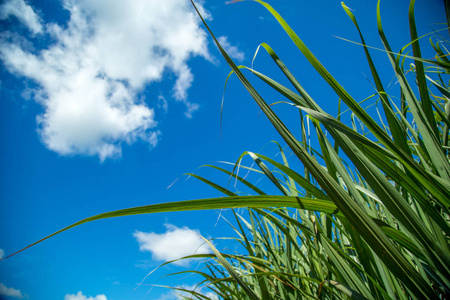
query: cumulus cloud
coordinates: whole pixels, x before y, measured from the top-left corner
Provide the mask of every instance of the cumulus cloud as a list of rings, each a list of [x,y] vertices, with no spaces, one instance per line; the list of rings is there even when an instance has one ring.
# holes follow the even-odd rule
[[[19,38],[9,31],[0,35],[0,59],[10,72],[30,79],[39,85],[32,95],[44,107],[44,112],[37,117],[38,131],[43,142],[50,149],[62,155],[79,154],[97,156],[102,160],[112,157],[121,157],[121,143],[133,143],[138,140],[146,141],[154,148],[162,134],[157,129],[157,123],[154,109],[142,99],[144,88],[151,83],[161,81],[167,72],[175,75],[172,92],[172,98],[186,105],[186,117],[192,117],[192,113],[198,109],[199,105],[188,100],[187,91],[195,78],[187,62],[194,56],[199,56],[211,61],[205,31],[201,28],[199,19],[190,6],[189,1],[181,0],[150,1],[146,0],[129,1],[125,0],[62,0],[63,6],[71,15],[66,24],[42,23],[40,18],[24,0],[9,0],[0,6],[0,19],[14,16],[26,25],[34,33],[43,33],[28,41],[25,37]],[[31,51],[29,45],[37,41],[44,42],[49,40],[53,42],[40,49]],[[200,9],[208,16],[201,4]]]
[[[200,232],[197,230],[192,230],[185,226],[181,228],[170,224],[166,224],[166,232],[160,234],[152,232],[146,233],[147,232],[136,231],[133,235],[139,243],[140,251],[148,251],[152,253],[152,258],[161,261],[168,261],[194,254],[206,254],[211,253],[210,248],[206,245],[204,240],[200,236]],[[174,262],[174,264],[181,266],[186,266],[189,262],[185,260],[184,260]]]
[[[6,296],[17,298],[24,298],[24,297],[21,291],[13,288],[12,287],[8,287],[1,283],[0,284],[0,296]],[[98,300],[103,300],[101,299],[100,299]],[[1,298],[3,297],[0,297]]]
[[[241,62],[245,59],[245,55],[244,52],[240,51],[237,46],[234,46],[230,44],[227,37],[225,36],[220,36],[218,39],[218,40],[220,44],[231,58],[235,59]]]
[[[10,0],[4,2],[0,7],[0,20],[8,19],[9,17],[14,16],[21,22],[34,34],[40,33],[44,30],[39,17],[35,12],[31,6],[27,5],[24,0]]]
[[[2,249],[0,249],[0,259],[2,259],[4,257],[5,253],[6,252]]]
[[[95,296],[96,297],[88,297],[84,295],[83,294],[80,290],[76,295],[74,294],[69,294],[65,295],[64,300],[107,300],[107,297],[104,295],[103,294]]]

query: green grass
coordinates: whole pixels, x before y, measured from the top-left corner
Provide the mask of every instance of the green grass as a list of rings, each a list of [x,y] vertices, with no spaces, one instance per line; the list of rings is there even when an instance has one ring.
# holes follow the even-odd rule
[[[450,253],[449,248],[450,166],[449,161],[450,91],[447,83],[450,66],[445,45],[430,39],[437,56],[432,60],[422,58],[419,44],[426,40],[418,38],[414,17],[414,0],[410,4],[409,17],[412,42],[398,53],[392,51],[384,34],[378,5],[378,30],[400,89],[400,94],[394,97],[386,93],[356,20],[351,11],[343,4],[343,8],[360,34],[361,51],[365,52],[376,90],[368,99],[379,106],[380,118],[374,119],[335,79],[317,59],[282,17],[266,2],[254,0],[266,8],[277,20],[299,51],[304,56],[350,111],[353,120],[359,120],[363,125],[363,130],[354,124],[349,126],[338,117],[329,116],[309,95],[269,45],[261,44],[293,87],[288,87],[261,73],[248,67],[236,65],[220,45],[209,28],[205,25],[230,67],[270,121],[287,145],[287,150],[280,149],[281,163],[258,153],[245,152],[231,171],[213,166],[252,190],[253,195],[239,195],[220,185],[192,173],[192,175],[222,192],[225,197],[149,205],[101,214],[82,220],[39,241],[86,222],[113,217],[160,212],[249,207],[248,215],[236,215],[235,231],[244,253],[233,254],[221,253],[209,242],[214,254],[200,256],[214,259],[206,263],[203,271],[189,271],[203,276],[205,284],[222,299],[299,299],[303,298],[344,299],[442,299],[450,297]],[[281,94],[294,110],[300,111],[301,136],[296,138],[244,75],[245,69]],[[273,195],[264,194],[265,186],[258,187],[235,174],[235,169],[244,167],[240,160],[245,156],[250,156],[259,169],[249,169],[266,177],[280,192]],[[314,148],[306,137],[304,114],[314,127],[318,146]],[[285,151],[293,152],[293,157],[304,166],[298,170],[291,169]],[[208,299],[199,293],[192,292],[192,299]],[[412,52],[404,55],[411,46]]]

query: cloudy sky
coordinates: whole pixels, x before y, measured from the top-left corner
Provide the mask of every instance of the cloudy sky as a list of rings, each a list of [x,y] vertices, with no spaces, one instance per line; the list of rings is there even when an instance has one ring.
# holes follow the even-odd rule
[[[192,171],[217,180],[227,180],[200,166],[217,161],[235,161],[242,152],[248,150],[276,156],[277,148],[267,143],[280,139],[234,77],[230,79],[225,95],[222,127],[219,123],[224,83],[229,71],[188,0],[2,0],[0,4],[0,52],[1,146],[0,258],[82,218],[110,210],[162,202],[220,196],[221,194],[182,174]],[[209,211],[131,217],[100,221],[73,229],[0,263],[0,299],[97,300],[140,299],[177,299],[172,292],[151,286],[151,284],[194,287],[195,278],[167,278],[162,275],[201,266],[199,261],[178,262],[147,275],[164,262],[195,253],[211,253],[201,238],[217,238],[231,234],[230,228],[220,217],[228,212]],[[227,4],[223,1],[204,0],[197,5],[223,46],[237,63],[250,66],[258,43],[267,42],[272,46],[315,98],[332,113],[337,110],[337,97],[327,90],[267,12],[254,2]],[[329,0],[328,4],[286,0],[271,2],[299,34],[323,63],[358,98],[364,99],[373,92],[364,74],[369,74],[360,47],[335,37],[357,40],[356,32],[340,6],[340,1]],[[382,1],[383,21],[395,50],[408,42],[407,1]],[[381,47],[376,31],[375,16],[376,1],[352,1],[345,2],[353,9],[371,45]],[[445,20],[441,1],[417,1],[418,20],[423,26],[419,34],[426,33]],[[281,77],[265,53],[260,53],[254,62],[255,69]],[[269,103],[283,100],[264,87],[260,87]],[[374,59],[386,68],[387,77],[391,76],[383,52],[377,52]],[[235,245],[215,240],[216,246],[231,250]],[[280,113],[296,124],[295,116],[281,108]]]

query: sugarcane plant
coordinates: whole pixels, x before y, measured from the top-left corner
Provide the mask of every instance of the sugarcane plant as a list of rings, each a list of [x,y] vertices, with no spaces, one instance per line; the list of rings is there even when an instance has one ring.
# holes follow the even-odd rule
[[[186,257],[209,257],[203,270],[190,270],[204,277],[201,284],[206,285],[221,299],[300,299],[305,298],[342,299],[450,299],[450,254],[449,247],[450,169],[449,156],[450,92],[448,82],[450,63],[445,45],[441,39],[429,39],[436,54],[433,60],[422,58],[420,45],[425,39],[418,37],[414,15],[414,0],[410,1],[409,16],[411,42],[397,53],[392,51],[383,30],[379,2],[377,8],[378,31],[400,90],[398,99],[387,93],[353,13],[342,3],[343,8],[359,32],[361,49],[366,54],[376,92],[368,97],[379,107],[380,117],[373,118],[361,104],[346,91],[318,60],[283,18],[268,4],[260,0],[254,0],[267,9],[301,53],[334,91],[344,106],[348,108],[352,120],[358,120],[363,126],[356,126],[356,122],[346,124],[341,117],[349,114],[330,115],[314,101],[270,46],[262,43],[259,50],[265,50],[290,83],[289,87],[250,67],[237,66],[222,47],[204,20],[204,24],[231,69],[230,74],[238,78],[262,110],[286,144],[286,149],[280,148],[282,163],[258,153],[244,152],[231,170],[216,166],[210,166],[250,189],[251,195],[244,195],[195,174],[190,174],[223,193],[223,197],[156,204],[104,213],[77,222],[27,247],[31,246],[63,231],[87,222],[112,217],[161,212],[230,208],[249,208],[248,213],[235,213],[234,227],[240,247],[240,253],[222,253],[207,240],[214,253]],[[301,136],[296,138],[249,81],[243,71],[259,79],[284,97],[284,102],[300,112]],[[266,177],[278,189],[277,193],[265,194],[266,188],[251,183],[237,173],[242,167]],[[315,130],[316,145],[310,144],[305,128],[308,121]],[[291,168],[286,155],[287,151],[304,166],[301,170]],[[242,159],[249,156],[257,167],[247,167],[242,164]],[[190,298],[209,299],[200,292],[190,291]]]
[[[290,149],[305,167],[303,175],[290,168],[284,155],[282,164],[262,155],[250,152],[243,154],[250,156],[263,174],[277,187],[282,195],[299,199],[299,209],[291,210],[283,208],[267,211],[256,208],[249,210],[250,223],[244,219],[239,220],[238,240],[246,250],[243,255],[224,255],[214,249],[217,264],[206,263],[210,272],[201,272],[212,289],[224,299],[241,299],[244,294],[250,299],[299,299],[303,297],[379,299],[440,299],[449,297],[449,259],[448,228],[449,188],[448,131],[450,107],[448,86],[445,81],[450,65],[440,42],[430,42],[436,52],[435,60],[422,59],[414,17],[414,0],[410,4],[409,14],[411,42],[398,53],[392,52],[382,27],[379,2],[377,9],[378,31],[400,87],[400,104],[386,93],[355,17],[349,8],[341,4],[358,31],[376,87],[375,98],[381,103],[383,115],[378,123],[366,111],[332,76],[320,63],[286,22],[269,4],[256,0],[274,16],[301,52],[352,112],[352,117],[361,121],[374,138],[370,139],[355,125],[351,128],[325,112],[308,94],[269,45],[261,44],[293,86],[294,91],[256,70],[243,66],[236,66],[216,41],[222,54],[238,77],[285,141]],[[305,119],[301,118],[303,133],[300,139],[295,138],[242,73],[241,69],[246,69],[284,96],[287,102],[306,114],[315,128],[321,151],[314,151],[305,138]],[[312,213],[302,202],[310,199],[320,199],[332,202],[336,207],[332,213],[324,209]],[[414,95],[413,88],[405,75],[412,72],[420,95]],[[258,194],[264,196],[264,192],[239,177],[234,176]],[[237,194],[197,177],[231,197]],[[265,163],[271,164],[281,176],[275,176]],[[410,45],[413,51],[413,56],[402,55]],[[405,71],[405,58],[411,58],[413,62]],[[347,163],[338,152],[344,151]]]

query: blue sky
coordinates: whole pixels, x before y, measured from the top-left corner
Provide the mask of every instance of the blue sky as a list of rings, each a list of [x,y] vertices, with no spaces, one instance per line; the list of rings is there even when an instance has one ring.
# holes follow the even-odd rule
[[[235,162],[241,153],[248,150],[276,156],[277,148],[270,140],[281,141],[256,105],[235,78],[231,77],[226,91],[221,133],[219,123],[223,86],[229,70],[187,0],[144,1],[106,0],[43,0],[39,1],[3,0],[0,5],[0,49],[1,149],[0,256],[5,256],[61,228],[86,217],[107,211],[155,203],[221,196],[218,192],[183,174],[191,171],[226,184],[228,179],[200,166],[219,161]],[[169,291],[150,284],[192,287],[196,280],[190,277],[166,278],[165,274],[198,267],[199,262],[163,267],[146,277],[148,273],[169,259],[195,251],[209,252],[197,235],[214,238],[232,235],[230,228],[220,217],[228,212],[204,211],[134,216],[98,221],[65,232],[0,263],[0,299],[20,298],[58,300],[177,299]],[[213,31],[236,61],[249,66],[258,45],[263,42],[270,44],[315,99],[332,114],[336,113],[338,100],[308,65],[269,14],[258,4],[250,2],[228,5],[223,1],[206,1],[200,5]],[[374,92],[364,74],[369,75],[361,47],[341,40],[337,36],[357,41],[357,33],[337,0],[321,1],[269,1],[289,23],[320,60],[354,97],[362,100]],[[382,1],[382,14],[385,31],[395,52],[408,42],[407,0]],[[376,1],[349,1],[345,4],[353,9],[368,43],[376,47],[382,47],[377,35],[375,17]],[[443,1],[417,0],[416,6],[419,35],[444,26],[435,24],[445,21]],[[285,82],[266,54],[260,52],[253,67]],[[374,51],[374,58],[388,84],[393,75],[383,53]],[[297,125],[297,113],[280,104],[276,109],[293,128]],[[269,103],[282,100],[266,87],[257,85]],[[231,242],[215,241],[219,248],[234,249]],[[398,92],[392,82],[391,92]]]

